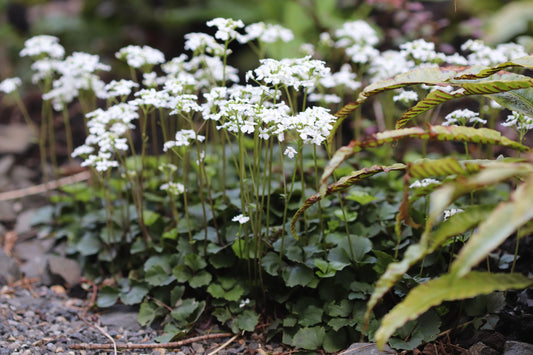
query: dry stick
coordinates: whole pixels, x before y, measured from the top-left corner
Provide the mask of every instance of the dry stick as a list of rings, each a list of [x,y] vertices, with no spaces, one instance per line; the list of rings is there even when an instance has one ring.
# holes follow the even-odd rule
[[[90,178],[90,171],[84,171],[79,173],[42,184],[31,186],[30,187],[17,190],[0,193],[0,201],[6,201],[25,197],[27,196],[45,193],[50,190],[56,189],[62,186],[84,181]]]
[[[239,334],[235,335],[227,341],[218,347],[213,351],[208,354],[209,355],[214,355],[220,351],[221,350],[225,348],[231,343],[239,336],[237,335]]]
[[[187,339],[181,341],[157,344],[153,343],[143,344],[136,344],[132,343],[122,344],[117,344],[117,349],[143,349],[166,348],[176,348],[185,345],[204,340],[224,337],[228,337],[234,335],[231,333],[217,333],[213,334],[209,334],[195,337]],[[106,350],[113,349],[113,344],[85,344],[72,344],[68,347],[73,350]]]

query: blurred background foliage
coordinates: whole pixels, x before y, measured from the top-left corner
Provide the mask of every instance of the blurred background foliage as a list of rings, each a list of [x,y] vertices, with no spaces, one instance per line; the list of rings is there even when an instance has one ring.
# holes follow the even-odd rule
[[[241,18],[245,23],[260,21],[279,23],[292,29],[297,37],[294,46],[317,38],[319,33],[335,27],[349,19],[367,19],[379,26],[386,37],[385,45],[420,38],[447,43],[462,42],[461,37],[480,38],[492,44],[516,39],[530,44],[533,27],[533,5],[532,1],[485,0],[438,0],[417,2],[402,0],[368,0],[364,1],[332,0],[185,0],[178,1],[160,0],[144,0],[0,0],[1,21],[0,33],[4,55],[12,62],[17,61],[18,50],[22,47],[23,40],[32,35],[45,33],[58,36],[68,51],[85,51],[107,56],[126,44],[147,44],[158,48],[173,56],[182,49],[183,35],[189,32],[205,30],[205,21],[215,17]],[[294,48],[288,51],[294,53]]]
[[[117,49],[130,44],[146,44],[162,50],[169,59],[183,52],[183,37],[186,33],[208,31],[204,22],[215,17],[228,17],[241,19],[247,24],[259,21],[278,23],[292,29],[296,38],[292,43],[272,45],[268,55],[275,57],[289,57],[301,55],[299,48],[302,43],[316,42],[320,33],[337,28],[347,20],[364,19],[375,25],[383,37],[381,50],[396,46],[400,43],[420,38],[435,42],[441,51],[448,52],[455,50],[468,38],[480,38],[492,44],[510,41],[516,41],[525,46],[528,51],[533,51],[533,2],[529,0],[445,0],[419,1],[393,0],[150,0],[0,0],[0,78],[15,76],[27,77],[28,63],[17,56],[27,38],[37,34],[50,34],[59,37],[67,52],[83,51],[102,56],[107,61],[111,61]],[[246,51],[239,51],[239,56],[233,58],[235,65],[244,71],[257,64]]]

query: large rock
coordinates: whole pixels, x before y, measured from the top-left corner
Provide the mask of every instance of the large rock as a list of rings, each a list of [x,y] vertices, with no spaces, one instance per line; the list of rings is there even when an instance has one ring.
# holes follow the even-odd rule
[[[0,284],[5,284],[12,283],[20,279],[21,274],[18,263],[14,259],[7,255],[3,249],[0,249]]]

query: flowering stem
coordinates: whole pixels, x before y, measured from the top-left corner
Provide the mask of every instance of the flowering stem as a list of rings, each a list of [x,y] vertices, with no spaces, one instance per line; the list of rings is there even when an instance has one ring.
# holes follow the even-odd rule
[[[66,104],[63,104],[63,111],[62,109],[64,123],[65,127],[65,131],[68,155],[69,162],[72,163],[73,161],[71,154],[73,151],[72,132],[70,122],[70,118],[68,110]]]

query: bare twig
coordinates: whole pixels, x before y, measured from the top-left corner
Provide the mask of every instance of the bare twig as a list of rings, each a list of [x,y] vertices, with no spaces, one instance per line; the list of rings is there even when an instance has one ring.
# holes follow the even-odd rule
[[[231,333],[214,333],[195,337],[176,342],[162,343],[158,344],[154,343],[140,344],[129,343],[125,344],[117,344],[117,349],[142,349],[165,348],[175,348],[179,347],[196,342],[205,340],[209,339],[227,337],[234,335]],[[113,349],[113,344],[72,344],[68,347],[73,350],[108,350]]]
[[[6,201],[20,198],[33,195],[45,193],[50,190],[53,190],[63,186],[87,180],[89,179],[91,175],[89,171],[83,171],[79,173],[42,184],[31,186],[30,187],[17,190],[0,193],[0,201]]]
[[[209,355],[214,355],[218,352],[226,347],[235,340],[238,336],[239,335],[234,335],[234,336],[224,343],[208,354]]]

